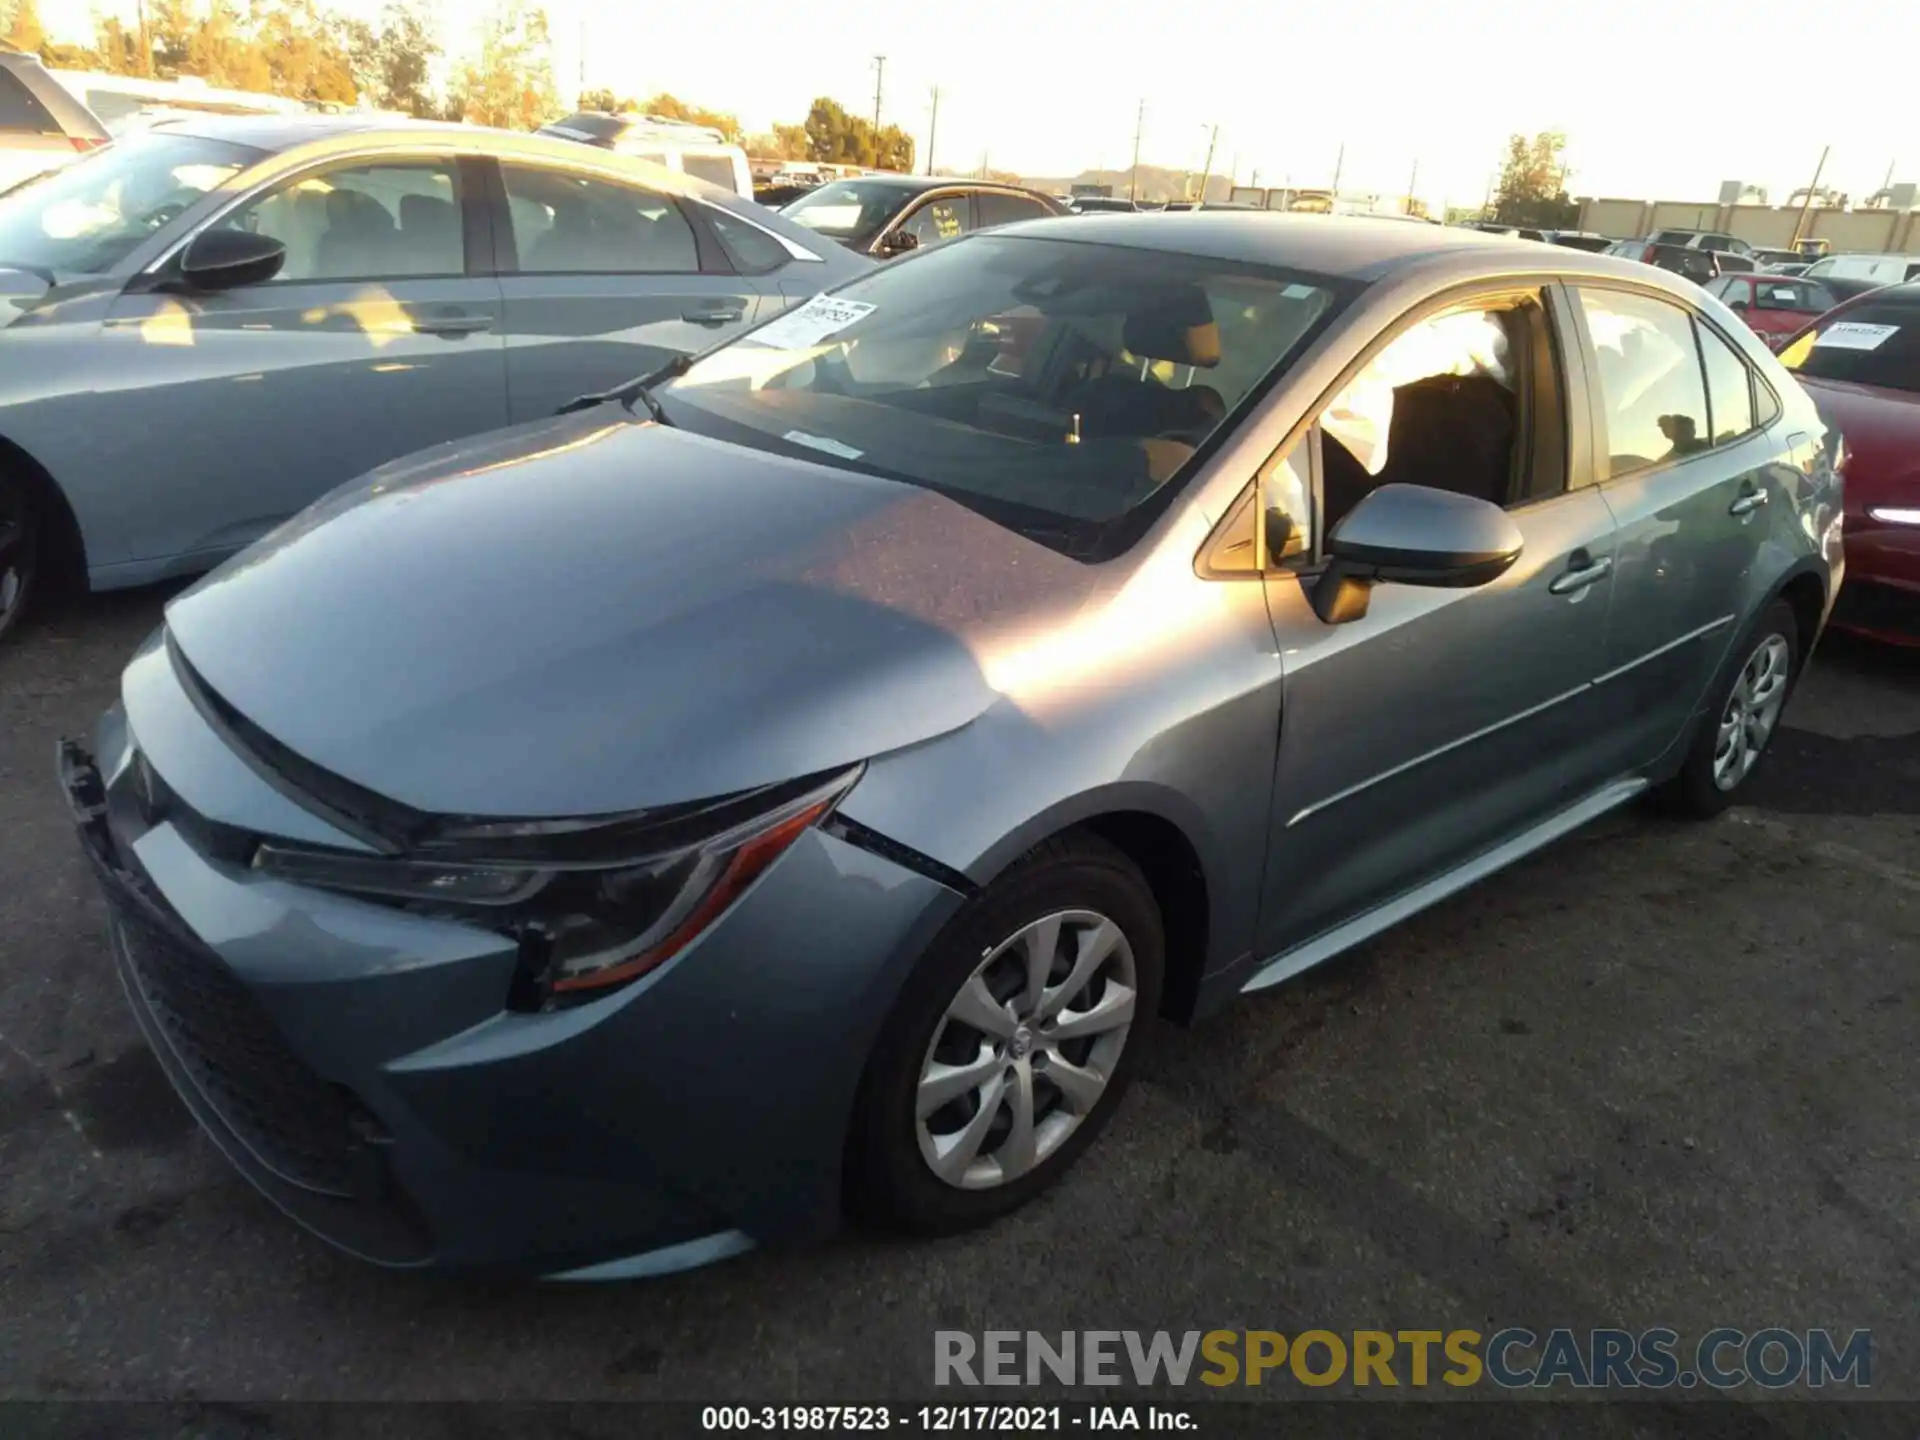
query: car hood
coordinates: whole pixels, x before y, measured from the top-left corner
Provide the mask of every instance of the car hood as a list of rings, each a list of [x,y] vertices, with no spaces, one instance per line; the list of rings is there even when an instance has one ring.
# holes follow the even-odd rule
[[[1920,394],[1803,376],[1798,377],[1824,420],[1842,433],[1850,456],[1845,479],[1847,511],[1857,516],[1869,504],[1920,503]]]
[[[336,491],[171,602],[169,635],[204,686],[276,741],[333,774],[428,813],[527,817],[604,814],[703,798],[847,764],[967,725],[997,699],[976,658],[984,639],[1039,612],[1078,607],[1096,572],[929,491],[639,422],[611,406],[426,451]]]

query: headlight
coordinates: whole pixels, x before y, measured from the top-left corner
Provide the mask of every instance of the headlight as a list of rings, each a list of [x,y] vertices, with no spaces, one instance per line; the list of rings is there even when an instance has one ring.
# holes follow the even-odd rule
[[[1897,525],[1920,526],[1920,507],[1868,507],[1867,512],[1868,516],[1881,523]]]
[[[296,882],[407,903],[412,909],[458,913],[513,934],[520,940],[527,979],[542,1000],[620,986],[658,967],[697,937],[807,829],[827,817],[863,772],[859,765],[841,772],[763,788],[710,803],[621,816],[541,821],[441,821],[403,857],[365,856],[263,843],[253,853],[253,869]]]

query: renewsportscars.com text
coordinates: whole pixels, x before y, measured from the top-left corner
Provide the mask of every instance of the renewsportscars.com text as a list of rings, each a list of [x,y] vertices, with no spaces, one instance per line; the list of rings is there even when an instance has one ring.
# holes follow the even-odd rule
[[[938,1386],[1102,1385],[1251,1386],[1279,1383],[1319,1388],[1347,1384],[1360,1387],[1493,1386],[1504,1388],[1638,1389],[1824,1386],[1870,1387],[1873,1335],[1868,1331],[1715,1328],[1690,1343],[1670,1328],[1573,1330],[1509,1327],[1484,1336],[1473,1330],[1308,1330],[1289,1335],[1273,1331],[939,1331],[934,1334],[934,1383]]]

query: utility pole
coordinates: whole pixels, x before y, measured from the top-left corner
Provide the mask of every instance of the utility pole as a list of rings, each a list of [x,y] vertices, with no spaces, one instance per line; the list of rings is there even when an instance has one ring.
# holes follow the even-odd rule
[[[145,0],[136,0],[136,15],[138,28],[140,72],[143,76],[150,77],[154,74],[151,37],[148,25]]]
[[[1195,198],[1197,204],[1204,204],[1207,186],[1211,173],[1211,164],[1217,142],[1219,126],[1215,124],[1211,128],[1209,144],[1204,163],[1199,189]]]
[[[931,110],[925,172],[929,176],[933,175],[934,148],[937,131],[937,120],[940,96],[940,88],[936,85],[931,90]]]
[[[1338,198],[1340,181],[1344,162],[1344,144],[1342,141],[1338,152],[1332,186],[1332,196],[1336,202]]]
[[[1809,215],[1830,150],[1830,146],[1825,146],[1813,177],[1807,190],[1806,195],[1789,247],[1795,249],[1803,238]]]
[[[584,95],[585,85],[587,42],[587,22],[583,16],[579,25],[579,52],[577,78],[578,95]]]
[[[1413,212],[1415,187],[1417,182],[1419,163],[1417,157],[1413,163],[1407,190],[1407,200],[1406,211],[1410,216]]]
[[[1144,118],[1145,98],[1139,102],[1137,111],[1132,163],[1130,172],[1129,193],[1130,202],[1137,200],[1137,186],[1140,149]]]
[[[876,73],[876,84],[874,102],[873,126],[877,144],[877,138],[880,127],[884,70],[887,56],[877,54],[874,58],[874,66]]]
[[[978,178],[983,180],[987,178],[989,166],[990,151],[983,150],[983,155]]]

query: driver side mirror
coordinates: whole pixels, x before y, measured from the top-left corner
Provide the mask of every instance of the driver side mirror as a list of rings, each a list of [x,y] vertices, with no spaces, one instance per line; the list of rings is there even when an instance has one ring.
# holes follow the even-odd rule
[[[1367,611],[1372,587],[1381,581],[1442,588],[1472,588],[1486,584],[1505,572],[1521,554],[1524,539],[1510,517],[1499,507],[1481,499],[1420,486],[1390,483],[1371,492],[1335,526],[1327,541],[1328,565],[1312,586],[1309,597],[1318,618],[1332,625],[1361,618]]]
[[[883,257],[891,258],[908,253],[918,248],[920,243],[918,235],[903,229],[897,229],[882,236],[878,250]]]
[[[200,291],[221,291],[267,281],[279,273],[287,257],[284,243],[268,235],[242,230],[214,229],[203,232],[188,244],[180,259],[180,277],[186,287]]]

